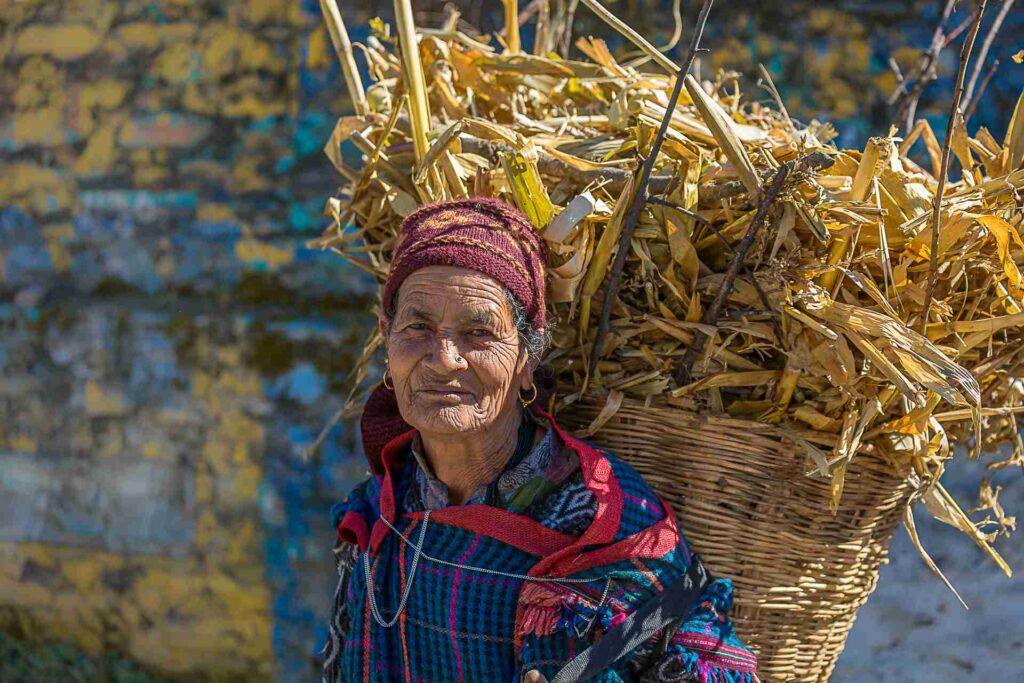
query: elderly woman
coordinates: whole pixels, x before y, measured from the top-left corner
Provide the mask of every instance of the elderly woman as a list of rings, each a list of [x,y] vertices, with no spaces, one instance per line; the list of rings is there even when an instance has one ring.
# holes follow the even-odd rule
[[[474,198],[436,203],[416,210],[403,221],[382,296],[380,330],[386,342],[387,371],[366,405],[361,422],[364,449],[372,474],[331,511],[339,535],[335,549],[339,578],[324,665],[324,681],[680,681],[750,683],[757,681],[755,656],[736,638],[728,615],[733,597],[730,581],[708,577],[678,528],[674,512],[625,461],[565,432],[541,407],[533,377],[546,342],[543,243],[521,212],[495,199]]]

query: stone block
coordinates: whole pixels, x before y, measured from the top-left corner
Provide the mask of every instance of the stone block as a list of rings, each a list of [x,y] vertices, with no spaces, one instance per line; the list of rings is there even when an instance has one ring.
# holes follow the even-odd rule
[[[94,462],[8,452],[0,455],[0,541],[40,542],[100,549],[120,553],[155,553],[170,556],[183,556],[188,553],[195,533],[195,508],[191,493],[193,486],[191,472],[162,461],[106,459]]]
[[[63,61],[79,59],[93,52],[99,45],[103,35],[93,27],[85,24],[72,24],[31,24],[18,31],[14,37],[14,53],[20,55],[29,55],[44,54]]]
[[[157,113],[143,113],[132,116],[120,131],[119,144],[129,149],[176,147],[190,148],[200,143],[211,133],[212,125],[209,120],[191,114],[166,111]]]

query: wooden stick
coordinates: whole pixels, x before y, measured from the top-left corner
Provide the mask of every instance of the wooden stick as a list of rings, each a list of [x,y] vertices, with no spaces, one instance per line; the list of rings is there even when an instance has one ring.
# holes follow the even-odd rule
[[[942,196],[944,192],[950,161],[951,144],[955,119],[958,112],[963,92],[967,66],[986,5],[987,0],[980,0],[976,15],[969,34],[962,47],[954,94],[947,122],[940,166],[940,175],[938,179],[938,186],[933,200],[931,245],[929,273],[925,299],[925,307],[920,322],[920,334],[925,334],[936,283],[939,259],[938,248]]]
[[[731,249],[730,245],[710,221],[694,211],[659,197],[653,196],[648,198],[648,202],[673,209],[704,225],[717,235],[718,235],[724,246]]]
[[[675,83],[664,115],[650,151],[641,168],[637,189],[624,220],[615,258],[603,301],[601,313],[589,361],[588,376],[593,374],[596,369],[604,339],[608,330],[613,302],[616,296],[629,247],[638,222],[640,213],[648,198],[649,185],[653,167],[666,136],[669,125],[684,84],[684,79],[694,60],[713,0],[704,0],[695,28],[686,58],[681,68],[675,71]],[[596,4],[595,0],[583,0],[589,5]]]
[[[784,182],[792,167],[784,164],[777,169],[772,181],[766,190],[744,238],[736,249],[728,270],[718,290],[711,306],[706,310],[703,322],[707,324],[715,324],[745,256],[765,219],[772,204],[782,189]],[[692,383],[692,366],[697,356],[702,352],[708,336],[701,330],[696,331],[693,344],[688,347],[676,370],[674,378],[679,387]]]
[[[771,182],[764,192],[754,216],[744,237],[736,248],[730,265],[711,305],[706,311],[703,321],[705,325],[715,325],[726,300],[732,289],[732,285],[759,230],[766,220],[771,207],[785,185],[786,179],[792,174],[799,176],[807,172],[831,165],[834,161],[827,155],[816,151],[797,160],[780,165],[776,170]],[[699,328],[695,334],[693,343],[688,347],[674,373],[674,378],[678,386],[686,386],[692,382],[692,367],[695,360],[702,352],[708,336]]]
[[[427,135],[430,125],[429,104],[427,98],[425,81],[419,56],[418,43],[415,33],[415,24],[410,0],[394,0],[394,9],[399,37],[401,57],[403,65],[403,73],[409,93],[411,127],[415,155],[417,163],[421,161],[429,149]]]
[[[920,78],[909,98],[907,104],[906,126],[909,130],[916,118],[916,110],[925,87],[930,83],[937,80],[936,64],[938,59],[938,54],[947,47],[962,33],[969,27],[974,15],[968,17],[943,38],[942,42],[932,59],[926,77]]]
[[[733,247],[712,223],[697,213],[679,205],[661,198],[651,196],[648,201],[652,203],[662,205],[680,212],[705,226],[715,235],[726,250],[730,252],[734,251]],[[744,261],[742,267],[744,274],[750,277],[752,284],[757,292],[764,307],[762,311],[773,317],[771,322],[780,344],[784,343],[784,336],[778,322],[779,314],[771,310],[771,305],[766,294],[750,268]]]
[[[1003,0],[1003,4],[982,44],[979,54],[970,79],[968,83],[963,97],[966,102],[970,104],[973,98],[978,79],[984,66],[987,56],[995,39],[1001,28],[1006,16],[1014,5],[1015,0]]]
[[[362,82],[355,62],[351,42],[336,0],[320,0],[320,5],[324,21],[339,60],[344,79],[354,106],[355,113],[360,116],[367,115],[369,111]]]
[[[1000,59],[995,59],[990,67],[973,97],[968,103],[965,109],[964,119],[965,123],[970,120],[991,80],[997,71],[1000,65]]]
[[[934,32],[929,48],[919,60],[913,74],[909,72],[886,102],[890,105],[896,104],[897,110],[891,125],[904,126],[907,131],[911,129],[916,108],[916,101],[920,96],[920,92],[928,82],[927,76],[931,73],[932,65],[936,62],[944,44],[943,30],[945,25],[952,13],[956,0],[947,0],[938,24]],[[913,83],[913,90],[907,90],[910,83]]]
[[[517,20],[520,27],[530,20],[535,14],[537,14],[543,10],[542,4],[546,4],[546,0],[532,0],[529,4],[518,13]]]

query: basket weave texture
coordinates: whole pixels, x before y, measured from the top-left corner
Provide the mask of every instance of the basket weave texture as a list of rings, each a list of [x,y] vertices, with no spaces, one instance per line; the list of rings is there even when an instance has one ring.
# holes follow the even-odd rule
[[[735,588],[734,621],[739,635],[759,654],[759,676],[766,683],[822,683],[830,677],[858,611],[876,586],[879,567],[887,558],[888,546],[912,490],[907,472],[899,472],[876,455],[859,453],[850,463],[839,508],[834,516],[829,510],[829,481],[807,477],[807,455],[766,425],[750,421],[698,414],[671,406],[644,407],[642,402],[626,399],[619,410],[588,439],[627,460],[674,507],[685,535],[716,576],[732,578]],[[591,423],[605,404],[603,397],[587,396],[559,412],[559,421],[578,431]]]

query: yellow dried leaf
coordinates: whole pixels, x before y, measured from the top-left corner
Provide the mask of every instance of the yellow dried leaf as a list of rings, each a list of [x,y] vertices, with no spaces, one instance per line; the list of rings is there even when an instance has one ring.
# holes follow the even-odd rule
[[[756,171],[743,145],[733,127],[733,121],[712,98],[708,96],[698,82],[688,74],[684,80],[687,91],[723,151],[732,164],[751,197],[759,196],[760,184]]]
[[[997,244],[998,255],[1011,288],[1017,294],[1021,288],[1021,274],[1010,252],[1010,243],[1011,239],[1024,250],[1024,243],[1014,227],[1001,218],[993,215],[974,216],[974,219],[986,228],[993,236]]]
[[[514,201],[518,207],[530,220],[537,229],[541,229],[548,225],[554,214],[554,208],[538,170],[535,154],[530,154],[530,148],[526,148],[523,152],[511,152],[502,154],[500,158],[508,180]]]

